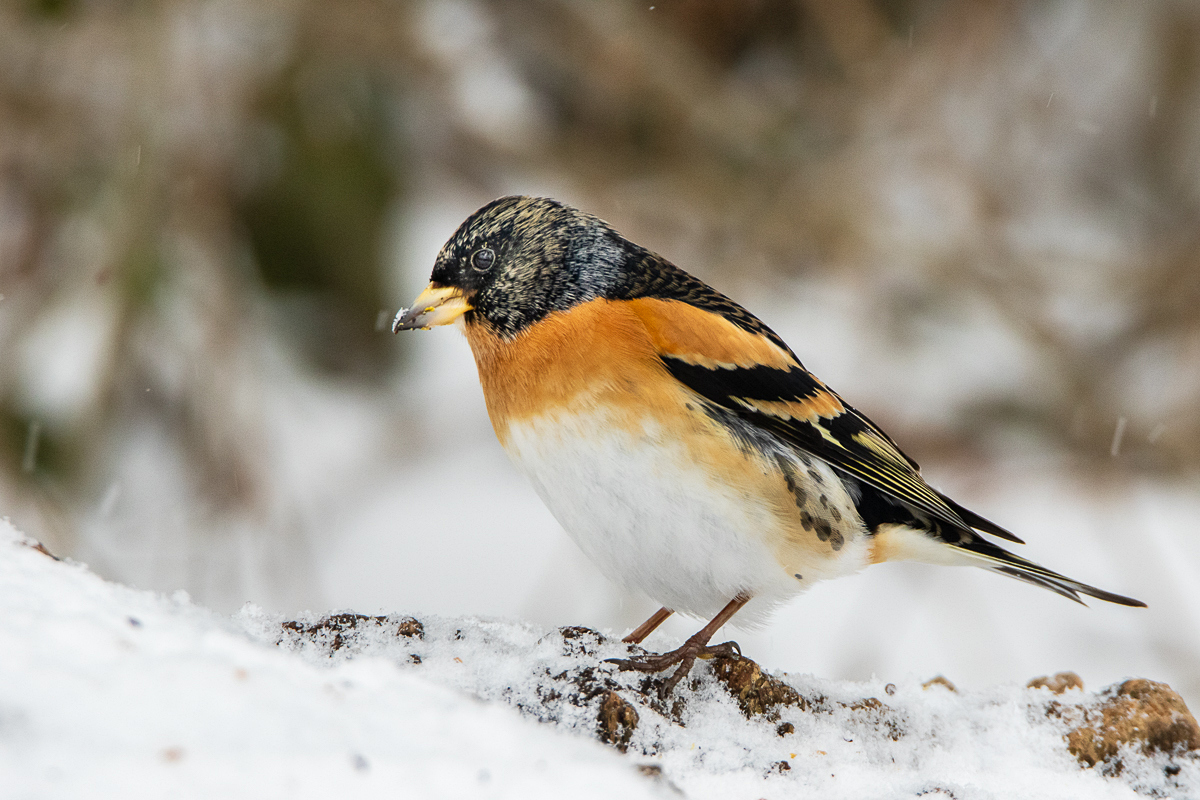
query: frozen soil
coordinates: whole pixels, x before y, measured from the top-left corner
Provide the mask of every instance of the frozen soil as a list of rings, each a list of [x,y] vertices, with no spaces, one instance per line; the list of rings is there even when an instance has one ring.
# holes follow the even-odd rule
[[[1137,678],[1091,693],[1073,672],[1037,678],[1027,684],[966,693],[941,676],[921,683],[836,682],[805,675],[767,674],[752,659],[719,657],[698,663],[689,678],[664,700],[659,694],[663,677],[621,671],[605,660],[646,652],[603,633],[578,626],[547,630],[508,621],[465,618],[370,616],[347,613],[285,621],[248,607],[237,618],[261,640],[294,651],[314,664],[334,664],[375,655],[488,701],[506,704],[543,723],[612,745],[649,774],[656,775],[689,796],[722,798],[758,791],[765,795],[839,797],[1047,797],[1190,796],[1200,775],[1200,728],[1176,693],[1163,684]]]

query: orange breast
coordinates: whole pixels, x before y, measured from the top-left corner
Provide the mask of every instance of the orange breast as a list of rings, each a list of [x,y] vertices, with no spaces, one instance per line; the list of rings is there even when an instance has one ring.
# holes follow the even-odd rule
[[[627,304],[596,299],[565,312],[551,314],[509,341],[497,338],[480,325],[467,326],[466,333],[475,358],[488,410],[498,438],[504,444],[508,426],[513,422],[571,407],[584,411],[602,400],[613,409],[645,414],[649,408],[678,406],[680,387],[667,376],[640,321]]]

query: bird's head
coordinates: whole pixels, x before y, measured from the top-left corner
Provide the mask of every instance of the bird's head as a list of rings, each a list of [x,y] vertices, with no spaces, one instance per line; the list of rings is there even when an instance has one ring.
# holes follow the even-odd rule
[[[600,219],[551,199],[513,196],[495,200],[472,214],[443,247],[437,256],[429,285],[414,302],[412,307],[397,314],[392,331],[432,327],[462,320],[466,325],[485,324],[497,335],[509,338],[551,313],[600,297],[617,282],[632,245]]]

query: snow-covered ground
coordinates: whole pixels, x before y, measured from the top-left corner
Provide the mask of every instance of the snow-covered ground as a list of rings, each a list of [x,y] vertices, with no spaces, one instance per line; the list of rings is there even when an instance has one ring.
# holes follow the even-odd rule
[[[147,798],[514,797],[651,797],[658,793],[632,766],[596,742],[560,735],[505,708],[483,703],[380,657],[348,660],[322,667],[247,634],[245,625],[192,604],[184,594],[167,597],[102,581],[82,566],[58,562],[25,545],[7,522],[0,521],[0,796],[8,800],[43,798]]]
[[[1119,777],[1080,767],[1063,738],[1072,710],[1095,706],[1096,695],[1073,690],[1058,696],[1015,683],[962,692],[909,680],[834,681],[792,673],[775,690],[796,693],[765,716],[746,713],[708,664],[700,664],[667,708],[640,691],[642,676],[618,673],[601,659],[626,653],[621,643],[580,629],[558,631],[530,623],[443,616],[325,621],[311,614],[294,623],[249,605],[231,619],[198,606],[180,593],[169,597],[104,581],[78,564],[53,560],[4,521],[0,526],[0,795],[7,798],[166,797],[671,797],[957,798],[1124,798],[1144,793],[1181,798],[1200,796],[1200,759],[1123,751]],[[627,748],[624,753],[596,742],[606,703],[610,713],[608,739]]]

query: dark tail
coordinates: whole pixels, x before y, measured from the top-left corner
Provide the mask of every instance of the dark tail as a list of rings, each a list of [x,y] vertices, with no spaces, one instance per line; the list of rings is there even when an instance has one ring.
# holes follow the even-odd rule
[[[1144,602],[1109,592],[1071,579],[1011,553],[977,536],[973,536],[969,541],[949,545],[983,562],[978,566],[1042,587],[1083,604],[1079,593],[1112,603],[1135,607],[1147,607]]]

